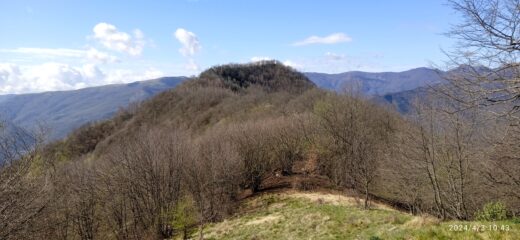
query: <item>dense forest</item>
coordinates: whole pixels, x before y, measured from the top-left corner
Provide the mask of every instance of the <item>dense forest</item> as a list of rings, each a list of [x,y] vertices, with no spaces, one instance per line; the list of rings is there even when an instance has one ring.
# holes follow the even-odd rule
[[[476,110],[456,111],[458,105],[438,97],[417,101],[414,113],[403,117],[388,107],[376,105],[350,88],[341,93],[319,90],[302,74],[275,61],[240,65],[236,64],[213,67],[174,89],[122,111],[110,120],[90,124],[77,130],[62,141],[43,144],[44,133],[16,130],[4,131],[0,139],[1,156],[6,160],[0,171],[0,239],[34,238],[57,239],[151,239],[176,235],[181,236],[232,215],[241,199],[266,190],[264,180],[282,175],[291,177],[297,164],[314,159],[316,171],[290,187],[302,190],[311,190],[320,186],[311,177],[319,176],[327,180],[331,188],[357,195],[364,200],[360,207],[368,209],[372,200],[383,201],[411,214],[429,214],[442,219],[472,219],[489,217],[484,209],[495,205],[503,214],[491,216],[498,219],[517,216],[520,212],[520,199],[517,173],[520,167],[510,149],[514,148],[516,128]]]
[[[446,81],[421,92],[405,116],[390,107],[379,104],[357,92],[356,86],[345,86],[344,91],[335,92],[319,89],[301,73],[276,61],[215,66],[170,90],[120,111],[111,119],[84,125],[61,141],[47,142],[45,128],[30,131],[5,123],[0,126],[0,239],[155,239],[192,236],[196,231],[203,240],[203,229],[209,224],[221,221],[234,214],[242,200],[276,188],[300,190],[332,189],[360,199],[359,208],[369,211],[376,201],[414,215],[429,215],[441,220],[489,220],[518,219],[520,213],[519,108],[520,90],[518,55],[520,50],[518,37],[519,1],[454,0],[449,3],[464,19],[447,34],[460,42],[455,50],[448,53],[447,69],[461,69],[445,76]]]

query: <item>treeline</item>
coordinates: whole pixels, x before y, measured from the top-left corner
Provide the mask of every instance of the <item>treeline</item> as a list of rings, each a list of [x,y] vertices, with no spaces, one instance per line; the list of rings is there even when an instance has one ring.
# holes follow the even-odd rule
[[[244,194],[262,191],[262,181],[276,172],[291,175],[295,163],[316,157],[318,173],[328,178],[338,189],[355,190],[364,200],[363,207],[370,208],[371,199],[375,197],[408,209],[412,214],[431,214],[440,218],[476,219],[485,205],[499,201],[507,207],[507,217],[516,216],[520,210],[517,173],[520,164],[508,155],[515,142],[515,134],[507,131],[508,140],[496,141],[501,135],[503,123],[478,112],[462,111],[444,101],[425,101],[417,106],[415,115],[404,118],[386,108],[375,105],[354,92],[334,93],[317,89],[301,74],[276,62],[267,62],[247,65],[218,66],[172,90],[119,113],[113,119],[83,127],[64,140],[47,145],[28,145],[24,148],[1,148],[3,155],[13,157],[0,170],[0,239],[152,239],[199,234],[201,238],[204,225],[231,216]],[[1,134],[0,147],[13,141],[13,134]]]

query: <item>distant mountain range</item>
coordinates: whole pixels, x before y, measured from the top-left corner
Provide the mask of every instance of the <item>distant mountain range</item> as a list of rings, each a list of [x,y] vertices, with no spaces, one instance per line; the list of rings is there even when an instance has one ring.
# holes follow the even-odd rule
[[[53,140],[65,137],[70,131],[92,121],[109,118],[121,108],[127,107],[130,103],[145,100],[163,91],[173,88],[188,78],[184,77],[167,77],[157,79],[124,84],[109,85],[70,91],[62,91],[14,95],[0,95],[0,118],[4,120],[25,128],[31,128],[38,124],[42,124],[51,130],[49,138]],[[354,71],[336,74],[330,74],[309,72],[304,74],[319,87],[331,90],[340,91],[346,87],[352,86],[360,90],[363,94],[374,97],[380,102],[386,102],[397,106],[399,111],[406,112],[415,89],[442,82],[442,72],[427,68],[417,68],[401,72],[388,72],[374,73]]]
[[[88,122],[109,118],[121,108],[127,107],[131,102],[142,101],[161,92],[172,88],[188,78],[185,77],[167,77],[157,79],[124,84],[116,84],[70,91],[59,91],[29,94],[11,95],[0,95],[0,118],[3,120],[24,128],[31,129],[37,124],[42,124],[46,127],[50,128],[49,139],[58,139],[64,137],[72,130]]]
[[[373,98],[374,102],[381,104],[388,104],[393,106],[395,110],[402,114],[407,114],[413,112],[413,108],[412,105],[415,100],[425,99],[421,98],[429,94],[429,87],[419,87],[411,90],[401,91],[403,92],[390,93],[380,96],[374,96]]]
[[[388,94],[411,90],[429,85],[439,84],[443,81],[442,76],[443,72],[428,68],[423,67],[401,72],[386,72],[374,73],[355,71],[335,74],[313,73],[305,73],[305,75],[320,87],[327,89],[339,91],[352,87],[362,92],[363,94],[371,96],[382,96]]]
[[[16,95],[10,94],[8,95],[0,95],[0,104],[3,100],[4,101]]]

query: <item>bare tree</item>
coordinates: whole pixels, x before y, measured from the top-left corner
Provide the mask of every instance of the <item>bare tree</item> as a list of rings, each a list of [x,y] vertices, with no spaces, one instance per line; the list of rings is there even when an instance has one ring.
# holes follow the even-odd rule
[[[237,125],[235,131],[232,132],[232,141],[235,146],[242,161],[241,166],[244,168],[240,171],[242,174],[242,185],[244,188],[248,188],[253,192],[258,192],[262,181],[268,171],[272,168],[272,164],[270,156],[272,148],[272,144],[269,140],[268,132],[269,128],[265,123],[252,121]]]
[[[450,60],[447,66],[460,68],[447,74],[447,79],[450,84],[438,88],[438,92],[448,97],[462,107],[456,110],[465,112],[469,109],[477,111],[484,110],[496,118],[495,133],[491,134],[492,138],[479,139],[478,143],[485,143],[493,147],[486,154],[486,158],[482,160],[483,166],[482,176],[487,180],[487,184],[493,185],[495,189],[500,189],[502,195],[506,195],[513,198],[518,186],[517,170],[520,166],[518,153],[514,150],[518,144],[518,139],[514,136],[520,122],[520,1],[516,0],[450,0],[449,2],[453,9],[462,16],[462,21],[453,27],[447,35],[458,41],[455,50],[446,53]],[[489,126],[479,125],[480,130],[492,128]],[[515,199],[512,203],[518,206],[519,199]]]
[[[72,210],[70,217],[72,221],[72,226],[77,235],[83,240],[88,240],[97,238],[99,235],[99,229],[101,224],[100,203],[101,199],[99,195],[98,185],[96,181],[96,176],[92,167],[85,161],[71,163],[63,180],[69,182],[67,191],[62,193],[67,195],[67,203]]]
[[[494,151],[491,152],[488,159],[484,162],[482,170],[482,175],[486,181],[488,188],[495,190],[497,195],[509,206],[514,215],[520,214],[520,192],[517,190],[520,189],[520,178],[518,174],[520,171],[520,157],[518,156],[519,148],[518,142],[520,141],[519,136],[519,130],[517,126],[514,126],[507,130],[504,138],[500,141],[495,143],[494,147]]]
[[[470,190],[474,191],[469,185],[474,185],[477,166],[481,164],[482,155],[485,148],[482,143],[479,129],[484,125],[478,112],[474,110],[458,111],[457,105],[438,99],[426,97],[426,101],[415,104],[416,113],[411,118],[414,125],[409,125],[401,131],[405,134],[407,150],[402,151],[404,157],[419,167],[428,178],[436,214],[442,218],[449,218],[468,219],[470,216],[468,208]],[[417,175],[418,179],[423,176]]]
[[[334,96],[324,102],[318,106],[317,111],[318,117],[321,119],[320,124],[330,137],[329,149],[334,157],[329,163],[328,169],[332,171],[327,174],[334,179],[338,179],[338,184],[347,187],[356,188],[364,193],[364,207],[369,208],[369,198],[372,185],[377,175],[381,161],[387,151],[385,151],[391,130],[391,117],[376,107],[361,99],[355,99],[353,95],[344,95],[342,96]]]
[[[36,161],[41,161],[40,156],[38,156],[37,151],[43,142],[43,137],[13,125],[7,125],[3,122],[0,126],[0,239],[18,239],[24,236],[28,237],[40,230],[35,224],[36,220],[43,215],[48,202],[47,196],[49,188],[48,179],[44,172],[39,174],[35,168]]]
[[[109,164],[105,169],[100,169],[101,179],[107,187],[104,194],[109,204],[107,209],[112,220],[113,231],[122,238],[126,236],[133,238],[141,238],[147,234],[153,234],[165,236],[167,227],[170,223],[175,206],[180,196],[182,176],[182,165],[188,155],[186,146],[188,142],[182,131],[171,129],[167,131],[152,128],[139,131],[136,135],[127,138],[113,148],[107,157]]]
[[[229,136],[226,132],[228,128],[218,128],[203,135],[192,144],[192,158],[184,166],[184,172],[188,194],[192,196],[196,205],[199,229],[199,238],[203,240],[203,228],[206,223],[221,220],[230,213],[235,205],[236,196],[240,190],[239,185],[241,177],[242,162],[235,147],[230,140]]]
[[[466,106],[466,108],[483,107],[499,116],[507,116],[518,120],[518,113],[520,106],[520,67],[518,60],[520,49],[520,7],[520,1],[516,0],[449,0],[450,5],[462,16],[462,22],[454,26],[447,35],[458,41],[455,49],[446,53],[450,60],[447,65],[451,67],[459,67],[459,69],[450,73],[446,76],[450,84],[449,88],[444,88],[441,92]]]
[[[437,137],[436,133],[439,131],[437,123],[434,118],[434,109],[430,106],[426,111],[426,113],[420,110],[418,111],[418,115],[424,118],[419,120],[420,125],[418,133],[413,133],[409,136],[415,139],[412,141],[419,143],[418,150],[418,157],[423,163],[423,167],[426,171],[433,193],[435,205],[437,211],[437,215],[443,218],[446,218],[445,204],[442,195],[442,191],[439,174],[439,164],[437,149]],[[414,138],[419,137],[418,140]]]

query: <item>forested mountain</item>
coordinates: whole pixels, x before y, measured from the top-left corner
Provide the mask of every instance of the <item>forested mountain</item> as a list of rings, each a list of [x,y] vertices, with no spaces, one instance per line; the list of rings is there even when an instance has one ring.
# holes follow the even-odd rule
[[[7,95],[0,95],[0,103],[3,101],[5,101],[14,96],[13,94],[9,94]]]
[[[180,1],[141,2],[47,1],[44,5],[31,1],[5,1],[2,5],[5,20],[0,47],[0,93],[0,133],[0,240],[55,240],[294,239],[494,239],[520,239],[520,0],[446,0],[445,5],[435,1],[396,1],[390,4],[349,1],[270,3],[255,0],[240,5],[235,1],[197,1],[196,5]],[[161,76],[165,73],[181,73],[189,77],[166,77],[129,83],[140,76]],[[126,83],[80,89],[76,87],[108,82]],[[392,73],[403,66],[425,66],[429,63],[436,68],[421,67]],[[338,71],[379,68],[388,72]],[[300,72],[307,68],[318,72]]]
[[[64,91],[14,95],[0,95],[0,118],[25,128],[33,128],[37,125],[48,127],[50,131],[48,137],[52,140],[62,138],[73,130],[86,123],[109,118],[121,108],[127,107],[131,102],[139,102],[173,87],[187,78],[183,77],[167,77],[159,79],[144,81],[127,84],[121,84],[95,87],[71,91]],[[372,96],[388,95],[441,82],[439,73],[434,70],[425,67],[402,72],[369,73],[365,72],[347,72],[338,74],[304,73],[307,77],[319,87],[326,89],[341,91],[346,86],[360,87],[361,93]],[[230,79],[242,78],[246,76],[256,76],[255,72],[248,72],[243,76],[227,76],[226,73],[221,73]],[[245,83],[235,82],[237,88]],[[255,83],[255,79],[247,79]]]
[[[207,226],[224,220],[238,213],[243,200],[271,191],[289,190],[304,191],[340,191],[356,198],[358,209],[371,209],[378,202],[412,215],[428,214],[440,220],[503,220],[519,214],[520,204],[514,179],[506,177],[520,168],[501,148],[494,148],[481,139],[493,137],[500,124],[470,112],[458,115],[436,109],[433,105],[424,105],[419,115],[405,118],[354,93],[338,93],[317,88],[305,75],[274,61],[216,66],[170,90],[161,93],[132,108],[121,111],[112,118],[87,125],[76,130],[65,139],[33,148],[0,148],[10,163],[0,168],[0,182],[10,181],[10,186],[0,185],[0,202],[10,210],[1,213],[0,239],[31,238],[58,239],[96,238],[131,239],[151,239],[192,236],[196,230],[202,237]],[[384,220],[406,232],[406,224],[396,224],[394,220]],[[0,146],[6,146],[11,139],[0,134]],[[486,186],[494,181],[501,181],[491,190]],[[213,234],[226,234],[212,228]],[[488,216],[490,209],[499,210]]]
[[[380,104],[386,104],[390,105],[394,108],[399,112],[403,114],[409,114],[413,109],[414,101],[421,99],[421,96],[429,95],[427,94],[432,90],[427,87],[421,87],[415,89],[399,92],[386,94],[382,96],[374,96],[374,101]]]
[[[52,140],[62,138],[73,130],[88,122],[106,119],[112,116],[121,108],[126,108],[130,103],[144,100],[161,92],[174,87],[186,79],[185,77],[168,77],[158,79],[126,84],[119,84],[94,87],[71,91],[64,91],[37,93],[31,94],[9,95],[0,96],[0,119],[8,121],[21,127],[32,129],[39,125],[49,128],[49,138]]]
[[[345,88],[353,88],[366,95],[373,96],[378,96],[415,89],[419,87],[424,87],[430,85],[434,85],[443,82],[443,76],[444,72],[428,68],[418,68],[400,72],[384,72],[376,73],[355,71],[335,74],[313,73],[305,73],[305,75],[320,87],[327,89],[339,91],[343,90]]]

